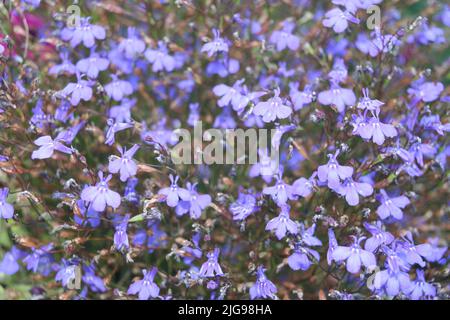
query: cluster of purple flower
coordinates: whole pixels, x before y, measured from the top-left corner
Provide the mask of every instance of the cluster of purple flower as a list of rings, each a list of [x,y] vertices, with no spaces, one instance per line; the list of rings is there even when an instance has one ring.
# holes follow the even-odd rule
[[[28,270],[47,279],[43,287],[54,279],[72,299],[111,298],[125,295],[142,299],[201,298],[203,285],[209,292],[208,298],[293,299],[301,290],[306,298],[317,298],[324,284],[348,298],[390,298],[431,299],[448,297],[448,288],[438,287],[448,263],[445,216],[448,212],[448,110],[450,99],[448,88],[449,61],[428,70],[431,60],[418,55],[422,50],[446,50],[450,11],[448,6],[433,5],[427,16],[411,23],[397,10],[381,0],[271,1],[281,11],[273,17],[258,4],[234,6],[232,14],[220,6],[205,12],[186,0],[176,8],[161,0],[148,5],[132,3],[133,12],[117,7],[113,24],[101,26],[100,21],[109,21],[110,12],[100,10],[101,20],[83,16],[74,27],[59,21],[48,21],[39,33],[28,39],[25,49],[43,58],[31,58],[0,44],[1,71],[0,114],[0,157],[1,183],[8,186],[0,189],[0,241],[5,235],[9,249],[1,250],[0,272],[10,276]],[[199,120],[219,129],[252,128],[275,128],[268,148],[258,147],[258,163],[250,165],[174,165],[169,149],[179,141],[173,129],[194,127]],[[366,10],[375,5],[383,7],[383,22],[368,33],[362,26],[368,18]],[[38,19],[46,16],[46,4],[21,0],[21,10]],[[299,281],[298,273],[321,274],[321,283],[313,276]],[[73,280],[83,283],[82,291],[73,293]],[[280,163],[275,163],[268,151],[280,152]],[[27,68],[19,63],[22,59],[36,60]],[[140,23],[127,27],[129,14]],[[36,44],[48,42],[47,52]],[[305,15],[286,14],[300,9]],[[132,281],[139,271],[144,277]],[[228,12],[218,19],[215,12]],[[8,238],[18,230],[18,239]]]

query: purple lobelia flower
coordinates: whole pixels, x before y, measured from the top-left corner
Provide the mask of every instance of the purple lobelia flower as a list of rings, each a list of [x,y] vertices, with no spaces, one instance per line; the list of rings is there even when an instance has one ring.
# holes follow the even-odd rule
[[[359,198],[358,194],[364,197],[370,196],[373,192],[373,187],[369,183],[361,182],[355,182],[352,178],[348,178],[344,180],[344,181],[338,189],[337,191],[341,196],[345,196],[347,203],[351,206],[355,206],[359,204]]]
[[[411,287],[411,292],[409,293],[409,297],[413,300],[431,299],[435,297],[436,295],[436,287],[431,284],[426,282],[424,275],[424,270],[417,269],[416,272],[416,278]]]
[[[121,101],[124,97],[132,94],[133,92],[133,87],[131,83],[125,80],[120,80],[115,74],[111,75],[112,81],[104,87],[105,90],[108,96],[116,101]]]
[[[128,37],[120,42],[118,46],[118,50],[128,59],[133,59],[135,58],[144,52],[145,48],[145,43],[138,36],[136,30],[136,28],[132,27],[128,27]]]
[[[314,172],[309,179],[302,177],[294,181],[292,185],[292,192],[294,195],[298,195],[306,198],[307,197],[314,191],[314,185],[315,187],[317,183],[316,180],[317,172]]]
[[[100,217],[100,213],[99,213],[91,208],[92,207],[87,208],[85,205],[83,200],[79,199],[78,201],[77,199],[77,205],[79,209],[80,213],[81,216],[80,216],[76,214],[74,216],[74,221],[79,225],[85,226],[89,224],[92,228],[97,228],[100,224],[101,222]]]
[[[33,115],[31,119],[30,120],[30,124],[32,124],[38,128],[43,128],[43,126],[51,120],[51,116],[47,115],[43,110],[42,108],[43,104],[43,100],[42,99],[38,99],[35,106],[32,110]]]
[[[12,275],[18,272],[20,268],[20,266],[17,261],[21,259],[25,256],[25,252],[21,250],[14,246],[13,246],[10,251],[5,253],[2,260],[0,262],[0,274],[2,273],[8,275]]]
[[[430,262],[435,262],[443,264],[446,262],[446,259],[443,259],[443,257],[447,251],[448,248],[445,246],[439,247],[439,242],[440,238],[436,237],[432,238],[430,238],[426,241],[431,245],[431,250],[429,254],[428,256],[427,254],[426,260]]]
[[[412,284],[410,280],[409,276],[406,272],[409,268],[408,264],[402,260],[402,259],[397,253],[397,252],[383,245],[382,250],[386,257],[385,265],[387,269],[380,271],[375,273],[372,289],[381,290],[385,291],[387,295],[391,296],[395,296],[402,292],[405,294],[409,294],[412,288]]]
[[[291,98],[294,108],[295,111],[301,110],[304,106],[309,104],[314,101],[314,100],[316,96],[316,92],[313,90],[311,85],[306,85],[303,91],[300,91],[296,88],[298,88],[298,83],[289,83],[290,90],[289,95]]]
[[[31,248],[32,252],[23,259],[23,261],[26,265],[27,270],[31,270],[34,272],[38,272],[39,270],[40,269],[48,264],[50,252],[53,248],[53,244],[49,242],[49,244],[43,246],[39,248]],[[46,269],[44,273],[48,272]]]
[[[216,28],[212,30],[214,37],[213,41],[208,42],[202,46],[201,51],[201,53],[206,52],[209,57],[212,57],[215,53],[222,52],[228,52],[229,48],[228,44],[226,39],[220,37],[220,33]]]
[[[274,96],[268,100],[264,102],[258,102],[253,110],[254,114],[258,116],[262,116],[262,120],[267,123],[275,121],[277,119],[284,119],[289,117],[292,112],[292,108],[289,106],[284,104],[283,100],[279,97],[280,93],[279,87],[274,90]]]
[[[340,87],[337,83],[332,82],[331,89],[320,92],[318,96],[318,100],[321,104],[326,105],[332,105],[336,106],[337,110],[341,113],[345,111],[345,107],[353,105],[356,103],[356,97],[352,90]]]
[[[222,84],[216,85],[213,89],[214,94],[219,97],[222,97],[218,101],[218,106],[221,107],[227,106],[231,104],[234,110],[238,112],[242,110],[247,106],[250,101],[253,101],[258,98],[265,94],[264,92],[248,92],[247,87],[242,83],[246,80],[242,79],[235,82],[232,87]]]
[[[7,187],[0,189],[0,218],[5,219],[10,219],[13,217],[14,213],[14,207],[9,203],[7,201],[9,190]]]
[[[49,136],[44,136],[37,139],[33,142],[40,148],[32,152],[31,159],[45,159],[50,158],[53,154],[55,150],[68,154],[72,154],[72,149],[63,145],[62,136],[61,138],[59,134],[54,140]]]
[[[178,175],[175,177],[172,175],[169,176],[171,182],[171,186],[169,187],[163,188],[159,190],[158,194],[166,197],[165,200],[166,204],[170,207],[176,207],[180,199],[188,202],[191,196],[189,191],[185,189],[178,186],[177,183],[179,179]]]
[[[274,299],[276,298],[275,293],[276,295],[277,290],[276,286],[265,276],[266,269],[262,266],[258,266],[257,271],[257,279],[254,285],[250,289],[249,294],[250,292],[250,298],[253,300],[258,298],[267,299],[267,298]]]
[[[90,17],[85,18],[80,18],[80,25],[73,27],[68,27],[64,28],[61,32],[61,36],[62,40],[66,41],[70,41],[71,46],[74,48],[79,45],[82,41],[85,47],[90,48],[95,45],[95,39],[100,40],[105,39],[106,33],[104,28],[100,26],[96,25],[92,25],[90,22]]]
[[[158,270],[156,267],[153,267],[149,273],[145,268],[142,272],[144,276],[142,280],[138,280],[131,284],[126,294],[133,295],[139,294],[138,295],[139,300],[147,300],[151,297],[152,298],[158,298],[160,289],[154,282],[154,279]]]
[[[89,286],[90,290],[97,293],[107,291],[103,280],[95,274],[95,267],[93,263],[89,264],[91,265],[84,265],[83,268],[83,273],[82,280],[85,284]]]
[[[114,240],[114,246],[118,251],[127,250],[129,249],[129,242],[127,232],[128,222],[130,218],[131,214],[126,214],[122,219],[115,227]]]
[[[278,169],[278,162],[274,159],[272,159],[267,149],[259,149],[258,152],[259,157],[258,162],[251,167],[249,171],[249,176],[252,178],[259,176],[261,176],[267,183],[271,181],[276,174]]]
[[[383,35],[377,26],[374,31],[371,35],[371,40],[364,34],[359,34],[357,40],[355,44],[358,49],[363,53],[368,54],[372,57],[375,57],[382,53],[387,53],[392,51],[400,42],[395,35]]]
[[[365,2],[369,2],[371,1],[363,0],[365,1],[355,0],[332,0],[331,2],[336,5],[340,5],[344,6],[346,10],[354,14],[359,9],[360,9],[364,1]]]
[[[79,131],[83,128],[86,123],[85,121],[80,121],[80,122],[72,127],[70,127],[67,129],[60,132],[54,140],[58,140],[67,144],[71,144],[77,135]]]
[[[370,224],[364,221],[364,226],[367,231],[371,233],[372,236],[366,240],[364,248],[368,251],[375,252],[380,246],[385,245],[390,245],[394,240],[394,236],[388,232],[383,230],[383,226],[381,222],[377,220],[376,224]]]
[[[423,79],[419,79],[418,81],[413,83],[412,87],[407,90],[408,94],[412,96],[416,100],[420,100],[426,103],[432,102],[436,100],[444,89],[443,83],[437,82],[436,83],[430,82],[423,82]]]
[[[111,174],[104,178],[102,170],[98,172],[99,182],[95,186],[91,186],[85,187],[81,193],[81,200],[88,202],[93,209],[98,212],[103,212],[107,205],[115,209],[119,207],[121,202],[121,198],[118,193],[109,189],[108,185],[108,181],[112,178]]]
[[[102,58],[99,54],[95,52],[95,46],[91,50],[90,56],[86,58],[80,60],[76,63],[76,67],[79,72],[86,74],[89,78],[93,79],[97,78],[100,71],[106,71],[109,65],[109,60],[105,58]]]
[[[368,121],[364,126],[360,125],[357,130],[357,133],[364,139],[368,140],[372,139],[375,144],[382,145],[385,141],[386,137],[391,138],[397,136],[397,131],[393,125],[389,124],[382,123],[379,119],[379,110],[377,110],[374,117],[371,117]]]
[[[314,223],[310,228],[306,229],[302,223],[300,234],[301,238],[301,242],[296,243],[293,254],[288,258],[288,263],[290,267],[294,270],[301,270],[306,271],[313,264],[314,260],[319,262],[320,256],[318,252],[306,246],[321,246],[322,242],[316,237],[314,235],[316,225]]]
[[[224,78],[231,74],[235,74],[239,71],[240,65],[238,60],[230,58],[226,56],[224,56],[224,57],[210,62],[207,66],[206,71],[207,76],[211,76],[216,74],[223,78]]]
[[[381,219],[385,219],[391,216],[398,220],[402,219],[403,215],[402,209],[403,209],[410,203],[409,199],[405,196],[401,196],[390,198],[384,189],[380,189],[380,193],[377,197],[377,199],[381,204],[377,209],[377,214]]]
[[[334,31],[338,33],[344,32],[348,27],[348,22],[353,22],[351,23],[359,24],[360,20],[356,18],[353,14],[347,11],[343,11],[337,7],[326,12],[325,17],[323,21],[323,25],[328,28],[333,28]]]
[[[309,248],[298,243],[295,245],[294,252],[287,259],[288,264],[292,270],[300,270],[304,271],[308,270],[311,265],[315,262],[311,259],[315,259],[315,261],[319,261],[320,257],[319,253],[315,250]]]
[[[50,68],[49,67],[48,73],[51,75],[57,75],[67,73],[65,74],[72,75],[76,73],[76,68],[74,64],[70,61],[68,52],[62,52],[60,55],[62,61],[61,64],[59,64],[55,65]]]
[[[111,160],[110,160],[108,168],[111,173],[116,173],[120,172],[120,180],[124,182],[128,180],[128,178],[135,176],[137,172],[137,165],[133,158],[134,154],[136,153],[139,148],[139,145],[135,144],[131,149],[127,150],[119,146],[118,148],[117,148],[121,155],[121,157],[117,157]]]
[[[330,81],[337,84],[343,82],[347,79],[348,73],[347,67],[346,67],[343,59],[341,58],[336,58],[335,62],[334,62],[332,70],[328,73],[328,78],[329,76]]]
[[[369,91],[368,88],[364,88],[362,92],[363,92],[363,96],[358,103],[357,106],[358,109],[366,110],[371,111],[373,115],[375,115],[379,113],[380,107],[384,105],[384,103],[376,99],[370,99],[369,95]]]
[[[280,176],[277,176],[277,180],[274,186],[266,187],[263,190],[263,194],[268,195],[270,195],[274,202],[276,202],[278,206],[281,206],[287,203],[288,200],[292,200],[296,199],[296,196],[294,195],[292,186],[284,182]]]
[[[295,23],[287,20],[283,22],[283,26],[281,30],[277,30],[273,32],[269,40],[269,42],[276,45],[277,51],[282,51],[287,48],[294,51],[298,49],[300,45],[300,37],[291,34],[295,27]]]
[[[413,157],[407,150],[401,147],[399,138],[397,140],[396,145],[392,147],[387,147],[383,149],[387,154],[395,157],[396,158],[400,158],[405,161],[411,161],[411,160]]]
[[[296,235],[298,232],[298,226],[294,221],[290,219],[289,214],[290,207],[287,205],[283,205],[280,212],[279,216],[272,219],[267,223],[265,230],[274,231],[277,238],[280,240],[289,232],[289,234]]]
[[[70,96],[70,101],[73,106],[77,106],[81,100],[88,101],[92,98],[93,91],[91,87],[91,81],[83,80],[81,75],[77,71],[77,82],[71,82],[61,91],[61,95],[66,98],[66,97]]]
[[[158,41],[158,49],[154,50],[155,49],[149,49],[145,52],[145,56],[148,61],[152,64],[152,71],[155,72],[166,70],[168,73],[174,70],[176,62],[174,58],[170,54],[169,56],[168,50],[166,44],[162,41]]]
[[[421,118],[420,123],[420,125],[427,129],[436,131],[438,134],[443,136],[445,133],[443,132],[450,132],[450,123],[444,124],[441,123],[440,116],[438,115],[428,115],[430,116],[425,116]]]
[[[134,106],[135,105],[137,100],[135,99],[129,99],[125,98],[121,101],[121,105],[111,107],[109,111],[109,117],[120,123],[127,123],[132,121],[131,116],[131,110]]]
[[[354,243],[349,247],[342,246],[338,246],[333,250],[332,257],[335,262],[346,261],[346,267],[347,271],[354,274],[359,272],[362,264],[368,269],[371,270],[376,267],[376,260],[375,256],[372,252],[362,249],[359,243],[366,238],[364,237],[359,238],[352,236]]]
[[[329,188],[337,191],[340,186],[340,181],[349,178],[353,175],[353,168],[349,166],[342,166],[337,162],[337,158],[340,152],[341,151],[337,150],[334,155],[328,154],[329,160],[327,164],[319,166],[317,172],[319,181],[323,183],[327,182]]]
[[[108,128],[105,135],[105,144],[110,145],[114,144],[115,142],[115,133],[119,132],[120,131],[125,130],[129,128],[133,128],[134,127],[134,123],[121,123],[117,122],[113,119],[108,119],[107,123],[109,127]]]
[[[66,100],[61,100],[60,104],[56,110],[55,111],[54,115],[54,119],[62,122],[66,122],[68,120],[72,117],[73,119],[73,115],[71,115],[71,107],[72,107],[70,102]]]
[[[239,192],[238,199],[230,205],[229,209],[233,216],[233,220],[244,220],[253,213],[258,210],[256,196],[252,194],[248,194]]]
[[[329,228],[328,231],[328,237],[329,241],[327,253],[327,261],[328,265],[331,265],[333,260],[333,254],[334,250],[338,247],[338,243],[335,236],[333,229]]]
[[[176,208],[176,213],[180,216],[188,212],[192,219],[199,219],[201,215],[203,210],[211,204],[211,196],[206,194],[205,195],[199,194],[196,190],[196,184],[191,185],[188,181],[187,186],[187,190],[189,191],[190,195],[188,200],[180,200]]]
[[[223,276],[224,274],[218,262],[219,254],[220,254],[220,250],[219,248],[215,248],[213,252],[209,252],[207,255],[207,262],[203,263],[200,269],[199,274],[200,277],[208,277]]]
[[[56,274],[55,279],[56,283],[57,282],[61,281],[61,284],[65,287],[66,287],[72,283],[76,278],[77,274],[76,273],[77,268],[79,268],[77,261],[73,261],[64,259],[62,259],[62,265]]]
[[[424,166],[423,158],[425,157],[430,158],[434,157],[437,151],[432,145],[424,143],[419,142],[412,144],[409,150],[410,154],[414,157],[417,163],[420,167]]]
[[[415,245],[412,234],[409,230],[402,240],[398,240],[396,243],[396,248],[399,253],[403,254],[405,260],[409,265],[417,264],[424,268],[426,262],[422,259],[426,258],[431,255],[432,251],[432,246],[428,243],[421,244],[419,245]]]
[[[139,202],[140,197],[138,192],[136,191],[136,187],[139,181],[137,178],[131,178],[127,180],[127,185],[125,186],[124,193],[124,198],[128,201],[135,204],[138,204]]]

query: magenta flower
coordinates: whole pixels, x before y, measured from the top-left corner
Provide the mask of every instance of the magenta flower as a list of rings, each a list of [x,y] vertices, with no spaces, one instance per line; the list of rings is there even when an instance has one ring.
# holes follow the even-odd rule
[[[103,212],[107,205],[112,207],[113,209],[117,209],[120,205],[121,201],[121,197],[117,192],[110,190],[108,186],[108,182],[112,177],[112,175],[108,175],[105,179],[103,176],[103,171],[98,171],[99,182],[95,186],[91,186],[85,187],[81,193],[81,199],[89,203],[94,210],[98,212]]]
[[[121,158],[116,158],[110,161],[108,169],[112,173],[116,173],[120,172],[120,180],[124,182],[129,178],[136,175],[137,169],[137,165],[133,158],[134,154],[136,153],[140,146],[136,144],[130,149],[126,151],[126,148],[119,147],[117,148],[121,155]]]

